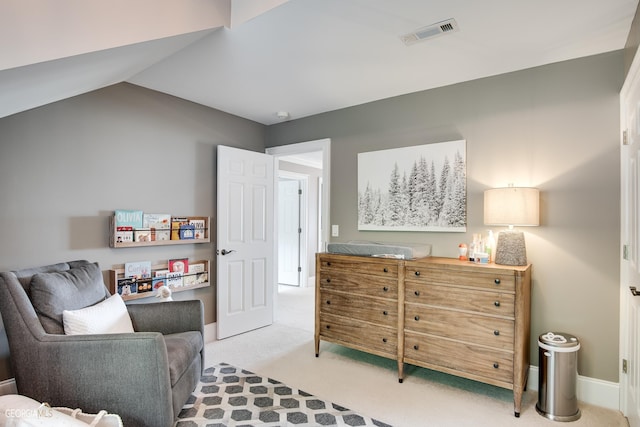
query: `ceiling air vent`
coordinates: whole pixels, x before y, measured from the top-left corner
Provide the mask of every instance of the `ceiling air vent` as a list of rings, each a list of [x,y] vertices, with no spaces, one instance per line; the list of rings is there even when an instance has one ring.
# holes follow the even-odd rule
[[[400,36],[401,40],[408,46],[418,42],[437,37],[449,33],[455,32],[459,30],[457,23],[454,19],[450,19],[440,22],[418,29],[413,32]]]

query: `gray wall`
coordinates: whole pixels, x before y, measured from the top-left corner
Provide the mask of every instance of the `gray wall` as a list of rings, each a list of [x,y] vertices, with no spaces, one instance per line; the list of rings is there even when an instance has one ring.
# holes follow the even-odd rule
[[[471,241],[471,233],[486,233],[487,227],[483,225],[483,190],[513,183],[518,186],[535,186],[541,190],[541,227],[525,229],[529,262],[533,263],[533,282],[531,362],[537,364],[537,336],[547,331],[566,331],[577,335],[582,343],[579,360],[579,374],[618,383],[619,317],[619,179],[619,91],[622,85],[624,68],[622,51],[605,54],[502,75],[393,98],[271,126],[267,130],[267,147],[331,137],[331,224],[340,224],[340,241],[355,239],[432,243],[434,255],[456,257],[458,243]],[[357,232],[357,153],[391,148],[454,140],[467,139],[467,157],[468,227],[465,233]]]
[[[114,209],[140,209],[148,212],[212,216],[212,242],[215,241],[216,145],[221,144],[263,152],[264,126],[202,106],[128,84],[120,84],[11,116],[0,120],[0,223],[3,229],[0,244],[0,270],[14,269],[82,258],[99,262],[103,270],[128,261],[161,261],[174,257],[211,260],[212,275],[215,279],[214,243],[144,248],[112,249],[108,247],[108,220]],[[200,298],[205,304],[205,323],[215,322],[215,286],[174,294],[175,299]],[[0,380],[10,377],[6,338],[3,328],[0,332]]]

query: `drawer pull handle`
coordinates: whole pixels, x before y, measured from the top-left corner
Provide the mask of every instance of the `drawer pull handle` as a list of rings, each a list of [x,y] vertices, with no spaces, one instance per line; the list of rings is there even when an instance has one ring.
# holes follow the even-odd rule
[[[497,285],[498,285],[502,282],[501,281],[499,278],[495,278],[497,279],[494,279],[494,283]]]
[[[416,271],[415,274],[416,276],[420,276],[420,271]]]
[[[386,286],[384,286],[383,289],[384,292],[388,292],[389,288]]]
[[[414,317],[415,321],[419,321],[420,320],[420,316],[416,316]]]
[[[388,268],[385,267],[383,270],[383,272],[387,273],[388,272]]]
[[[415,345],[413,346],[414,350],[419,350],[419,345]]]
[[[327,305],[330,305],[331,303],[330,299],[329,301],[328,299],[326,302]]]
[[[493,365],[494,368],[497,369],[499,368],[499,365],[496,361]]]
[[[327,262],[327,266],[331,266],[331,262]]]
[[[500,301],[495,301],[494,304],[494,306],[499,307],[500,307]]]
[[[382,339],[383,343],[387,343],[387,338],[384,338]]]
[[[330,325],[326,325],[326,329],[330,329]]]
[[[416,291],[413,293],[417,296],[420,296],[420,291]]]
[[[389,313],[385,310],[384,312],[383,310],[383,315],[387,316],[388,314]]]
[[[328,277],[326,280],[327,283],[330,283],[331,281],[330,277],[329,279]]]
[[[495,336],[499,336],[500,335],[500,331],[498,330],[494,330],[494,332],[493,332]]]

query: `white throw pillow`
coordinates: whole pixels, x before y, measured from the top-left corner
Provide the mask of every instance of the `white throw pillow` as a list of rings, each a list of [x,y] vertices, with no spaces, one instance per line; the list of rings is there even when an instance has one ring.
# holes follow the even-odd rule
[[[130,333],[134,332],[131,320],[124,302],[119,294],[118,293],[99,303],[86,308],[72,311],[68,310],[63,310],[63,319],[64,331],[66,335],[106,334],[113,333]]]
[[[101,411],[97,414],[93,415],[81,413],[80,409],[60,408],[51,408],[47,403],[42,403],[22,395],[2,395],[0,398],[0,426],[25,427],[123,427],[122,419],[117,414],[109,414],[105,411]]]

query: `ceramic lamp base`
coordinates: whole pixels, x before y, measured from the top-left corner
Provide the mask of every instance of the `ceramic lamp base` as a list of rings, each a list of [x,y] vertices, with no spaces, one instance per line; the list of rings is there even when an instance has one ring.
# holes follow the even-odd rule
[[[506,230],[499,233],[496,245],[495,264],[517,266],[522,266],[527,265],[526,250],[524,233],[520,231],[510,230]]]

